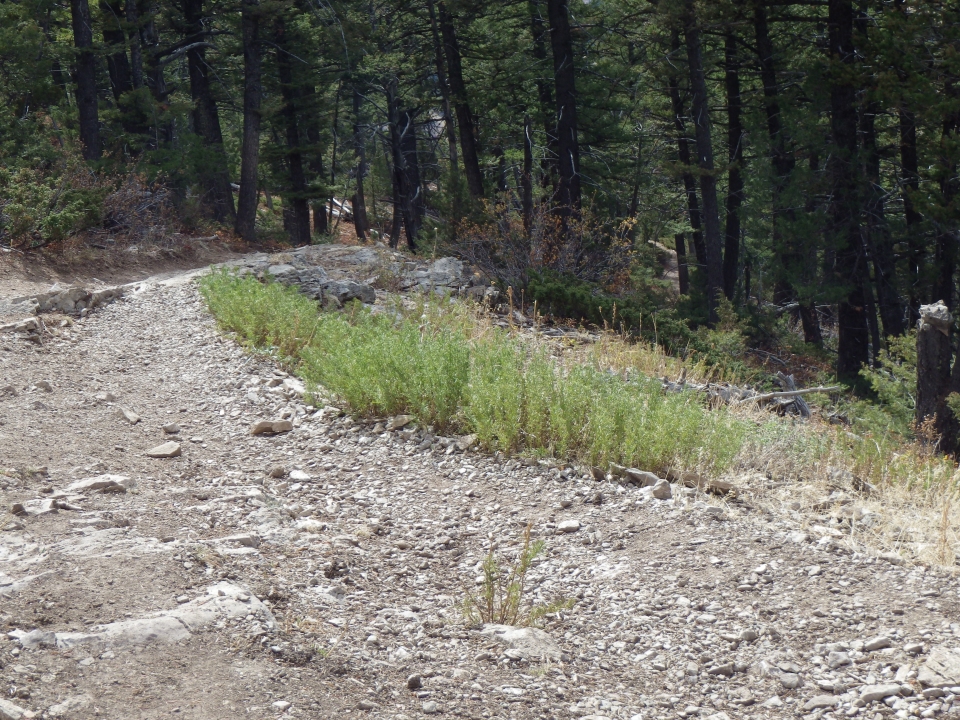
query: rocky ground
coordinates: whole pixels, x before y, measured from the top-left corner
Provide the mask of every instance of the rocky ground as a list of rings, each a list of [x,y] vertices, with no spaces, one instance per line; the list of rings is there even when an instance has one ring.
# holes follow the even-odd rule
[[[0,718],[420,718],[727,718],[960,716],[960,597],[957,580],[947,572],[851,551],[827,533],[819,537],[741,500],[718,503],[693,489],[636,487],[568,468],[481,454],[399,422],[356,423],[335,408],[306,406],[300,384],[262,356],[248,355],[217,331],[188,275],[140,283],[85,316],[45,315],[43,332],[0,334],[0,675],[3,679]],[[547,548],[530,572],[526,595],[534,601],[576,600],[572,608],[546,616],[542,632],[468,624],[461,603],[477,586],[481,561],[492,548],[508,561],[517,553],[528,525]],[[284,432],[251,434],[261,420]],[[281,256],[269,265],[297,264]]]

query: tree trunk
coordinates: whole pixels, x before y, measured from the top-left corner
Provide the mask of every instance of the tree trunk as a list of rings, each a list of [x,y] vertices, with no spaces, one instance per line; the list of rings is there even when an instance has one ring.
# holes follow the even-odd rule
[[[884,198],[885,192],[881,184],[880,153],[876,140],[875,118],[880,109],[876,103],[870,103],[862,110],[860,126],[864,154],[865,230],[865,240],[873,264],[878,308],[882,323],[884,336],[900,336],[906,331],[900,297],[895,286],[896,265],[894,244],[885,216]]]
[[[127,0],[125,4],[125,13],[128,26],[128,33],[130,48],[131,79],[133,88],[138,89],[144,87],[143,64],[140,35],[140,18],[137,0]]]
[[[279,50],[277,54],[278,73],[283,107],[282,111],[285,127],[287,150],[286,154],[289,177],[289,186],[284,199],[285,208],[289,208],[290,217],[288,231],[290,241],[293,246],[302,246],[311,244],[311,231],[310,212],[306,179],[305,175],[299,119],[301,111],[299,99],[301,94],[294,75],[286,34],[286,28],[282,19],[278,19],[275,25],[276,43]]]
[[[684,122],[684,109],[676,74],[671,73],[668,83],[671,100],[675,130],[677,139],[678,161],[682,169],[681,175],[687,202],[690,224],[693,231],[693,242],[696,261],[699,266],[704,266],[706,253],[701,226],[701,217],[695,179],[690,171],[691,161],[689,145]],[[673,50],[675,54],[680,48],[679,34],[675,34],[673,40]]]
[[[240,185],[235,230],[246,242],[254,242],[256,238],[255,226],[258,201],[258,170],[261,115],[260,108],[262,91],[261,82],[261,47],[259,35],[260,9],[258,0],[242,0],[241,11],[242,38],[244,63],[243,125],[242,136]]]
[[[417,155],[417,142],[413,111],[400,108],[396,86],[397,82],[395,78],[388,84],[387,93],[388,117],[390,129],[393,169],[396,185],[395,193],[407,238],[408,247],[412,250],[416,250],[416,244],[425,210],[419,172],[419,163]]]
[[[162,122],[156,113],[160,105],[166,103],[169,93],[166,83],[160,56],[160,38],[155,18],[159,10],[155,2],[150,7],[145,20],[141,19],[141,43],[145,51],[145,84],[149,89],[154,99],[154,116],[153,121],[154,137],[153,148],[157,149],[170,143],[173,137],[173,128],[172,121],[166,121]]]
[[[865,261],[860,234],[858,205],[856,88],[851,70],[855,57],[853,42],[853,15],[852,0],[829,0],[828,13],[830,58],[833,65],[830,82],[831,127],[834,150],[831,155],[832,206],[831,211],[832,230],[836,236],[838,247],[835,264],[837,278],[846,289],[847,296],[838,304],[838,351],[837,372],[840,377],[855,379],[860,369],[869,359],[869,336],[862,280],[865,274]]]
[[[233,192],[230,184],[218,110],[212,94],[209,78],[209,70],[205,56],[205,48],[199,47],[187,51],[187,57],[191,94],[194,104],[192,115],[195,132],[200,135],[209,152],[205,159],[210,163],[202,169],[201,180],[206,190],[213,216],[219,222],[232,224],[235,219]],[[182,6],[188,34],[187,41],[192,44],[200,42],[204,39],[203,16],[203,0],[183,0]],[[129,4],[135,0],[127,0]]]
[[[366,208],[366,201],[364,187],[364,179],[367,173],[366,150],[362,132],[361,115],[362,96],[358,88],[354,87],[353,92],[353,137],[354,149],[357,162],[355,171],[356,179],[356,189],[352,201],[354,223],[356,235],[361,242],[366,242],[369,232],[369,225]]]
[[[686,254],[685,238],[683,233],[676,233],[674,237],[678,264],[678,277],[679,291],[681,295],[685,295],[689,294],[689,276],[687,259]]]
[[[131,69],[126,50],[126,35],[123,28],[122,21],[124,17],[124,11],[121,2],[110,2],[106,0],[100,0],[99,4],[103,23],[102,33],[106,50],[106,59],[113,97],[118,101],[123,94],[133,89]]]
[[[524,151],[523,170],[520,186],[523,224],[525,237],[529,240],[532,236],[533,226],[533,140],[531,120],[529,115],[524,116],[524,136],[523,147]]]
[[[783,196],[789,184],[796,164],[793,154],[788,147],[788,138],[782,127],[779,103],[779,89],[773,45],[770,39],[765,0],[756,0],[754,7],[754,30],[764,96],[764,107],[768,134],[771,145],[771,162],[774,173],[772,200],[772,238],[774,251],[780,255],[780,275],[775,284],[780,302],[789,302],[796,298],[797,293],[789,277],[795,273],[806,278],[809,274],[808,257],[803,257],[797,248],[792,233],[793,210],[784,207]],[[806,342],[821,347],[823,342],[819,319],[812,300],[800,300],[799,314]],[[785,238],[784,220],[787,225]]]
[[[932,438],[929,433],[930,425],[946,446],[940,445],[947,453],[956,450],[956,430],[951,431],[951,425],[957,424],[945,402],[951,388],[951,332],[954,319],[942,301],[932,305],[923,305],[919,311],[920,318],[917,337],[917,392],[915,410],[915,420],[920,440],[929,442]]]
[[[96,59],[93,48],[93,32],[88,0],[71,0],[71,13],[74,42],[77,52],[75,75],[80,140],[84,159],[91,161],[100,159],[101,153],[96,77]]]
[[[545,79],[542,71],[537,73],[535,82],[537,89],[539,104],[544,123],[544,130],[547,143],[547,153],[542,165],[543,173],[541,181],[542,187],[553,186],[556,194],[556,163],[558,155],[555,116],[555,106],[551,84]],[[545,41],[547,30],[540,10],[541,4],[540,0],[530,0],[529,4],[531,17],[532,53],[538,67],[545,67],[548,59]]]
[[[573,52],[573,42],[569,15],[568,0],[547,0],[548,17],[553,55],[555,94],[556,98],[558,157],[558,186],[556,196],[557,212],[561,225],[561,231],[565,236],[569,219],[579,218],[581,209],[581,186],[574,57]]]
[[[741,121],[741,104],[739,70],[737,55],[736,38],[732,32],[725,35],[725,73],[728,115],[728,192],[726,200],[726,220],[723,265],[723,287],[727,298],[733,301],[738,275],[740,239],[741,230],[740,211],[743,201],[744,185],[742,176],[744,133]]]
[[[437,71],[438,85],[441,94],[443,118],[448,142],[448,154],[451,176],[451,184],[455,196],[458,191],[459,181],[459,166],[457,146],[457,137],[451,108],[450,89],[444,58],[444,45],[441,41],[434,0],[428,0],[428,7],[431,24],[431,30],[434,48],[434,60]]]
[[[453,18],[443,1],[438,4],[439,18],[448,73],[449,84],[460,133],[460,141],[465,175],[469,193],[474,199],[483,198],[483,183],[479,160],[478,140],[473,118],[470,109],[463,75],[460,51]]]
[[[916,122],[914,114],[902,104],[898,112],[900,143],[901,175],[900,179],[907,239],[907,266],[908,300],[912,325],[919,319],[919,308],[925,298],[921,287],[923,247],[921,232],[922,215],[916,210],[914,197],[919,188],[919,178]]]
[[[701,48],[700,34],[692,0],[688,0],[686,4],[684,29],[692,91],[692,109],[700,173],[700,186],[703,209],[704,240],[706,255],[707,296],[710,324],[718,322],[717,306],[720,295],[723,291],[722,244],[716,178],[714,172],[714,163],[707,91]]]
[[[940,219],[937,224],[937,231],[935,251],[935,265],[937,269],[935,292],[938,299],[942,301],[951,312],[955,309],[956,297],[955,279],[958,257],[958,238],[954,223],[945,219]],[[944,120],[940,143],[940,156],[938,160],[938,171],[940,178],[940,202],[943,208],[951,208],[960,193],[960,181],[957,176],[958,169],[955,157],[955,149],[960,129],[960,112],[952,111]],[[949,84],[945,91],[955,103],[958,92]]]
[[[304,93],[303,105],[305,132],[309,147],[305,151],[307,155],[307,165],[312,181],[321,183],[325,182],[325,176],[323,162],[323,150],[319,122],[319,110],[316,90],[313,85],[308,84]],[[320,235],[326,235],[328,228],[327,210],[324,198],[318,198],[315,194],[312,203],[314,232]]]

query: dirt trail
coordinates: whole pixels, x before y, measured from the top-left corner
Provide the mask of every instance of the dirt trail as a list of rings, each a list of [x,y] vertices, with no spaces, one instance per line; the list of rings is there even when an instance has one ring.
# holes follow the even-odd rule
[[[896,717],[960,715],[960,598],[956,579],[935,570],[897,566],[806,535],[734,502],[722,506],[675,487],[673,499],[657,500],[645,489],[596,481],[568,470],[460,451],[448,442],[351,422],[334,411],[305,407],[296,381],[220,336],[187,275],[149,282],[37,344],[0,335],[0,675],[4,679],[0,716],[78,718],[421,718],[663,718]],[[508,648],[494,629],[466,626],[460,605],[489,549],[514,554],[528,522],[548,546],[527,587],[532,599],[575,598],[573,609],[546,619],[544,635],[526,631]],[[250,435],[254,421],[290,419],[294,430],[274,436]],[[179,457],[154,459],[145,452],[168,441],[180,444]],[[929,673],[934,661],[941,663],[939,681]]]

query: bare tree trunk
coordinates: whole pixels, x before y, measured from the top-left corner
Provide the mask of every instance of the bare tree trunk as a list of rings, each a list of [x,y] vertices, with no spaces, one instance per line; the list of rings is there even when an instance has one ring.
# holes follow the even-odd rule
[[[941,449],[947,452],[955,452],[957,443],[957,422],[945,401],[953,384],[951,376],[951,332],[954,319],[942,301],[935,304],[921,306],[917,338],[917,393],[915,411],[915,420],[921,440],[930,440],[929,436],[925,437],[925,431],[931,422],[936,433],[940,435]],[[960,366],[959,361],[952,371],[955,376]]]
[[[128,26],[128,34],[130,45],[130,59],[132,84],[134,89],[144,88],[143,67],[143,62],[140,35],[140,18],[137,0],[127,0],[125,4],[125,14]]]
[[[443,1],[438,4],[440,25],[447,65],[449,84],[460,133],[460,141],[465,175],[469,193],[475,199],[483,197],[483,183],[479,160],[479,154],[476,130],[468,102],[466,88],[463,76],[461,56],[453,18]]]
[[[554,194],[556,194],[556,163],[558,155],[555,116],[555,105],[551,85],[544,77],[542,73],[538,71],[535,82],[537,88],[540,110],[544,120],[544,129],[547,142],[547,155],[544,159],[542,166],[543,173],[541,181],[542,187],[554,186]],[[529,0],[531,18],[532,50],[533,56],[539,67],[547,65],[547,53],[545,39],[548,32],[540,11],[541,0]]]
[[[900,336],[906,329],[900,297],[895,286],[896,258],[893,240],[886,219],[884,204],[885,191],[881,185],[880,150],[877,145],[875,118],[880,109],[876,103],[870,103],[861,111],[860,134],[863,144],[864,155],[865,225],[865,238],[874,269],[874,279],[876,288],[878,309],[882,323],[884,336]]]
[[[242,136],[240,186],[235,230],[246,242],[254,242],[256,238],[255,225],[258,201],[258,176],[261,115],[260,108],[262,91],[261,82],[261,47],[259,35],[260,9],[258,0],[242,0],[242,14],[241,18],[244,64],[243,126]]]
[[[737,55],[736,38],[732,32],[725,35],[725,73],[728,115],[728,191],[726,199],[726,220],[723,265],[723,285],[725,294],[728,299],[733,300],[738,276],[741,227],[740,216],[740,209],[743,202],[744,186],[741,171],[743,164],[743,148],[745,136],[741,121],[741,104],[739,70]]]
[[[420,181],[416,133],[413,111],[400,108],[396,86],[397,82],[394,78],[388,85],[387,98],[394,176],[396,180],[396,193],[409,249],[415,250],[425,210],[425,206]]]
[[[678,277],[679,291],[681,295],[685,295],[689,294],[689,275],[684,234],[682,233],[676,233],[674,237],[678,263]]]
[[[355,171],[356,177],[356,188],[352,200],[353,217],[356,235],[361,242],[366,242],[369,232],[369,225],[366,208],[366,202],[364,188],[364,180],[367,170],[366,151],[362,133],[361,115],[362,96],[358,88],[354,87],[353,92],[353,135],[354,149],[357,162]]]
[[[923,298],[921,285],[923,246],[921,231],[922,216],[916,209],[914,196],[919,188],[919,178],[916,122],[914,114],[902,104],[898,114],[900,138],[901,181],[907,239],[907,265],[908,299],[912,323],[919,319],[919,309]]]
[[[212,94],[205,55],[205,47],[195,47],[187,52],[191,94],[194,103],[193,116],[194,129],[202,138],[205,146],[209,149],[209,166],[204,167],[201,178],[209,196],[214,218],[219,222],[233,222],[235,218],[233,195],[228,173],[218,109]],[[182,8],[189,35],[187,39],[191,44],[200,42],[204,39],[203,18],[203,0],[183,0]],[[126,0],[131,4],[135,0]]]
[[[71,13],[74,44],[78,51],[76,63],[75,76],[80,137],[84,159],[91,161],[100,159],[101,153],[96,77],[96,59],[93,47],[93,32],[88,0],[71,0]]]
[[[428,0],[428,7],[431,23],[431,29],[434,48],[434,57],[442,103],[442,109],[448,144],[448,154],[451,176],[451,184],[456,194],[459,184],[459,166],[457,146],[457,136],[452,114],[450,96],[450,89],[444,59],[444,46],[441,40],[434,0]]]
[[[533,228],[533,143],[531,119],[529,115],[524,116],[524,152],[523,171],[520,184],[522,213],[524,232],[529,241],[531,237]]]
[[[118,101],[123,94],[133,89],[131,69],[126,50],[126,35],[123,30],[122,21],[124,17],[124,10],[121,2],[110,2],[106,0],[100,0],[99,4],[103,21],[102,31],[104,42],[107,47],[106,59],[113,97]]]
[[[773,247],[781,256],[782,274],[776,284],[782,301],[792,301],[797,295],[795,288],[786,278],[799,264],[801,276],[807,274],[806,260],[799,255],[791,234],[790,222],[794,217],[790,208],[784,208],[783,196],[790,182],[795,166],[795,159],[788,146],[788,139],[782,125],[779,103],[779,88],[773,46],[770,39],[765,0],[757,0],[754,9],[754,30],[764,96],[764,107],[771,146],[774,177],[772,199],[772,225]],[[818,316],[811,300],[801,300],[799,313],[806,342],[821,347],[823,341]],[[784,230],[785,219],[788,225],[786,240]]]
[[[288,231],[291,244],[298,246],[310,245],[311,241],[311,225],[306,178],[304,173],[301,134],[299,119],[301,111],[300,102],[300,90],[295,78],[286,39],[286,29],[282,19],[278,19],[275,25],[276,43],[278,48],[277,61],[281,95],[283,99],[283,115],[286,133],[287,151],[287,167],[289,175],[289,187],[284,200],[285,208],[289,208],[289,224]]]
[[[717,192],[706,82],[701,49],[700,34],[692,0],[687,0],[684,31],[692,89],[692,113],[695,126],[696,145],[699,159],[701,196],[703,204],[702,212],[706,255],[707,296],[710,324],[716,323],[718,319],[717,308],[720,295],[723,291],[722,244]]]
[[[856,90],[850,69],[854,62],[852,0],[829,0],[828,15],[830,55],[834,66],[830,86],[831,110],[831,126],[834,148],[831,159],[832,203],[832,228],[841,243],[835,262],[837,278],[847,287],[847,296],[838,304],[838,332],[839,336],[837,370],[839,376],[853,379],[869,358],[869,338],[862,281],[866,269],[859,224],[857,161],[857,133]]]
[[[581,209],[581,188],[575,71],[572,36],[570,22],[568,0],[547,0],[548,16],[553,57],[557,116],[558,186],[556,196],[557,212],[561,225],[561,233],[566,234],[568,220],[579,218]]]
[[[319,123],[316,90],[313,85],[308,84],[304,94],[304,120],[306,136],[309,146],[307,153],[307,167],[314,181],[319,179],[322,183],[325,179],[323,160],[323,150]],[[326,234],[328,228],[326,199],[314,197],[312,202],[313,218],[313,229],[315,233],[322,235]]]
[[[677,76],[671,72],[669,79],[669,92],[671,99],[675,131],[677,139],[678,161],[682,168],[682,177],[687,203],[690,225],[693,230],[693,243],[696,262],[700,267],[704,266],[706,253],[701,226],[701,217],[695,179],[689,169],[692,165],[690,154],[689,144],[684,123],[684,109]],[[679,51],[680,47],[679,35],[675,34],[672,43],[674,52]]]

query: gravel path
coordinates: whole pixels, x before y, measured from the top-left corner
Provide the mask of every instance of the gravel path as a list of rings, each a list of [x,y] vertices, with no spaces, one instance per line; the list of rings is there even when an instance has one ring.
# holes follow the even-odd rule
[[[734,501],[722,507],[674,486],[672,500],[655,500],[650,490],[597,481],[567,469],[461,451],[447,439],[354,422],[335,411],[304,406],[297,381],[219,335],[187,277],[143,284],[123,299],[56,330],[40,345],[0,335],[0,635],[1,716],[84,718],[420,718],[627,718],[934,717],[960,714],[960,600],[956,579],[930,568],[897,566],[808,536]],[[516,555],[528,523],[548,547],[531,572],[527,595],[538,602],[575,598],[574,608],[546,617],[544,634],[467,626],[460,606],[491,547],[508,559]],[[290,419],[292,432],[251,436],[255,421]],[[151,459],[145,452],[168,441],[180,444],[179,457]]]

